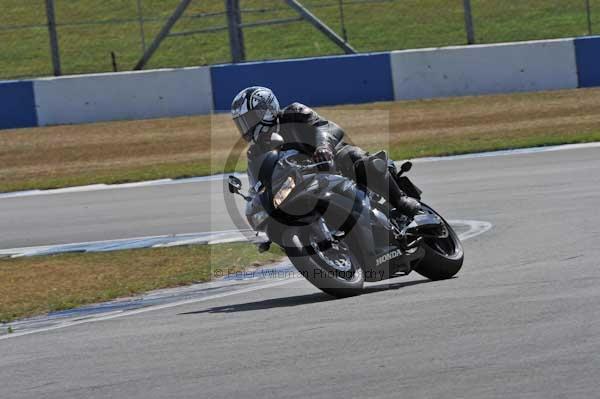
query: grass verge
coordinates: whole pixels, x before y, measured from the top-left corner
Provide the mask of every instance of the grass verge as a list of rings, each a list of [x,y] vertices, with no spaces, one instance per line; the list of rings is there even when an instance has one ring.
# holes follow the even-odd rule
[[[0,192],[33,189],[43,189],[99,183],[115,183],[206,175],[219,172],[246,169],[243,148],[236,148],[242,155],[237,164],[228,164],[227,159],[239,139],[229,116],[220,115],[150,120],[116,122],[2,131],[0,135]],[[399,159],[558,144],[600,141],[600,89],[579,89],[561,91],[395,102],[322,108],[318,112],[340,124],[355,143],[371,151],[386,147],[394,158]]]
[[[11,259],[0,259],[0,322],[6,322],[33,315],[73,308],[81,305],[100,302],[141,293],[152,290],[209,281],[215,276],[223,275],[281,260],[284,254],[274,246],[270,253],[259,254],[255,247],[246,243],[175,247],[169,248],[130,250],[104,253],[70,254],[52,256]]]

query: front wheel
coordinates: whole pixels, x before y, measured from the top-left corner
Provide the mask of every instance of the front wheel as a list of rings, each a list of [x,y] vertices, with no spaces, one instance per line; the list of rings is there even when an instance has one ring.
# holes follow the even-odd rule
[[[437,215],[443,222],[448,232],[447,238],[425,238],[422,245],[425,250],[425,256],[421,261],[414,269],[418,273],[431,280],[438,280],[449,279],[458,273],[462,266],[464,259],[464,253],[462,245],[456,233],[447,221],[432,208],[422,203],[422,209],[426,212]]]
[[[345,237],[339,238],[329,232],[329,240],[324,240],[321,228],[327,228],[324,223],[287,230],[284,234],[285,251],[290,260],[298,271],[312,284],[327,294],[340,298],[361,295],[364,283],[364,274],[358,258],[352,248],[360,248],[353,245],[350,239]]]

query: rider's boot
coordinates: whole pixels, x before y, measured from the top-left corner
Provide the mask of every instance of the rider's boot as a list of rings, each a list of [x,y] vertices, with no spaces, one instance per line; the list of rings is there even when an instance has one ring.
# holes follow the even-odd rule
[[[392,189],[390,189],[390,201],[395,208],[401,213],[412,218],[416,215],[421,211],[421,205],[419,201],[413,198],[408,196],[402,192],[395,181],[389,185],[394,185],[398,188],[399,192],[392,194]]]
[[[388,169],[387,160],[375,154],[356,163],[357,175],[361,176],[366,179],[366,185],[378,194],[383,196],[395,208],[401,213],[411,218],[418,214],[421,209],[419,201],[406,195],[401,189],[396,181]]]

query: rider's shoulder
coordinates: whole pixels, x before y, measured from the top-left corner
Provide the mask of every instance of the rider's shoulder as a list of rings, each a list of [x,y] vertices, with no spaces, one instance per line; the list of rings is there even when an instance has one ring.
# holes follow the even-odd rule
[[[308,121],[312,119],[316,116],[316,112],[309,107],[303,104],[298,102],[294,102],[286,107],[282,111],[282,117],[283,121],[296,122],[303,122]]]

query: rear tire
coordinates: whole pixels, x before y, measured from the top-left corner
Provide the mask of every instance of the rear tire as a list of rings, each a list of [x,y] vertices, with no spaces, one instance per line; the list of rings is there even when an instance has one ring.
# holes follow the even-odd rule
[[[348,243],[349,250],[348,254],[351,262],[351,270],[344,272],[336,272],[324,262],[321,258],[311,251],[309,234],[306,227],[298,229],[289,229],[284,233],[285,251],[290,260],[298,271],[312,284],[327,294],[340,298],[355,296],[362,294],[364,282],[364,272],[360,265],[358,256],[352,252],[352,248],[359,248]]]
[[[423,245],[426,255],[414,269],[418,273],[431,280],[442,280],[451,278],[459,272],[462,266],[464,259],[464,253],[462,245],[456,233],[447,221],[432,208],[422,203],[423,209],[440,217],[448,230],[448,237],[444,239],[425,239]]]

